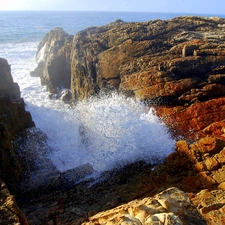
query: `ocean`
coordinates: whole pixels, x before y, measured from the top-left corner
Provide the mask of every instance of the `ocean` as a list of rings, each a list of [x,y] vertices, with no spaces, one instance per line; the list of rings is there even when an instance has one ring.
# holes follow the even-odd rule
[[[43,156],[42,153],[34,157],[47,157],[54,164],[58,171],[63,172],[87,164],[91,165],[96,173],[98,173],[141,160],[144,160],[150,163],[161,161],[169,154],[174,151],[175,140],[173,140],[168,132],[166,126],[154,114],[154,109],[146,108],[139,100],[129,99],[112,92],[109,96],[93,97],[86,101],[80,101],[75,108],[58,100],[50,99],[45,87],[40,85],[40,79],[35,77],[30,77],[30,72],[36,67],[35,56],[38,44],[47,32],[56,27],[61,27],[70,34],[75,34],[79,31],[88,27],[104,25],[117,19],[121,19],[127,22],[143,22],[155,19],[170,19],[184,14],[148,13],[114,12],[83,12],[11,11],[0,11],[0,26],[1,30],[0,41],[0,57],[7,59],[11,67],[13,78],[20,86],[21,94],[26,104],[26,109],[30,111],[37,128],[47,135],[47,142],[51,149],[48,153]]]

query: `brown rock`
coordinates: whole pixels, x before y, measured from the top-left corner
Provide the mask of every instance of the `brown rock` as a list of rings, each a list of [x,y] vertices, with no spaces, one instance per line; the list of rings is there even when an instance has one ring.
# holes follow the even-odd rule
[[[224,190],[225,192],[225,182],[223,182],[218,185],[218,189]]]
[[[12,224],[21,225],[28,225],[30,224],[23,213],[19,208],[17,205],[15,198],[15,197],[10,194],[4,182],[0,179],[0,220],[1,224],[6,225]]]
[[[225,201],[224,194],[225,194],[223,190],[215,190],[211,191],[207,190],[202,190],[193,197],[191,199],[194,204],[198,207],[198,209],[206,220],[208,225],[212,225],[216,224],[221,225],[225,223],[225,218],[224,209]]]
[[[219,152],[219,153],[215,155],[215,157],[220,164],[225,164],[225,150],[223,147],[223,150]]]
[[[157,113],[172,130],[175,136],[181,135],[195,140],[204,135],[203,129],[213,123],[224,120],[225,71],[224,67],[225,53],[225,34],[224,19],[200,17],[180,17],[169,20],[158,20],[141,23],[134,23],[116,22],[100,27],[92,27],[84,30],[75,35],[73,39],[67,34],[58,28],[50,32],[38,46],[38,57],[43,50],[45,59],[40,62],[38,71],[41,75],[42,84],[47,85],[49,90],[56,93],[58,88],[63,86],[71,89],[73,100],[81,100],[98,93],[102,90],[107,91],[115,89],[131,96],[135,96],[148,103],[156,105]]]
[[[219,169],[213,173],[213,179],[219,184],[225,181],[225,165],[223,166],[221,166],[223,167]]]

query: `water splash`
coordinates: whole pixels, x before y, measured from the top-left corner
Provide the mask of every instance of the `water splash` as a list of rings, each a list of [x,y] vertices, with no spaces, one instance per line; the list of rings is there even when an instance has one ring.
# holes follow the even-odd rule
[[[64,171],[88,163],[92,165],[95,171],[101,172],[122,165],[140,160],[144,160],[154,164],[161,162],[167,155],[173,151],[174,143],[167,131],[165,126],[160,122],[153,109],[148,109],[140,102],[132,99],[128,99],[121,95],[112,92],[109,96],[105,95],[100,97],[92,97],[86,101],[79,102],[75,108],[68,114],[61,115],[57,123],[58,128],[53,140],[49,143],[53,149],[58,149],[51,156],[51,160],[60,171]]]

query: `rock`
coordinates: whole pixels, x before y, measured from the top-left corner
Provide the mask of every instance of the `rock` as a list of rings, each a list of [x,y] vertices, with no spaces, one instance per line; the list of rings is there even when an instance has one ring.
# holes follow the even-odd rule
[[[183,192],[176,188],[170,188],[156,195],[157,196],[132,201],[126,204],[121,205],[118,207],[107,211],[101,212],[89,218],[89,222],[82,223],[82,225],[103,224],[153,224],[166,224],[164,225],[181,224],[183,225],[188,224],[207,224],[206,222],[200,215],[191,202],[187,194]]]
[[[71,77],[70,74],[70,61],[71,43],[73,36],[70,35],[64,32],[62,28],[55,28],[55,29],[46,34],[42,41],[39,45],[37,51],[36,58],[38,65],[36,69],[32,73],[31,71],[31,76],[40,76],[41,82],[42,85],[46,85],[48,91],[58,94],[58,89],[60,90],[64,88],[70,88]]]
[[[13,81],[10,69],[10,67],[5,59],[0,59],[0,116],[0,177],[4,179],[8,186],[11,190],[16,188],[16,184],[20,181],[22,174],[22,169],[19,158],[17,154],[15,149],[14,142],[20,135],[25,137],[26,129],[34,126],[30,113],[25,110],[25,104],[22,98],[20,98],[20,91],[18,86]]]
[[[60,93],[59,98],[61,100],[65,102],[70,102],[72,97],[72,95],[71,91],[67,89],[68,90],[64,90]]]
[[[71,91],[73,100],[82,100],[101,91],[109,91],[115,89],[139,98],[148,105],[154,105],[157,113],[168,126],[176,139],[186,138],[177,142],[175,151],[167,157],[164,163],[157,166],[134,164],[125,167],[118,171],[105,172],[97,181],[87,180],[75,185],[67,185],[76,173],[72,170],[62,174],[57,174],[52,186],[47,184],[41,188],[19,196],[19,202],[26,215],[33,224],[80,224],[89,218],[89,222],[83,224],[96,224],[116,222],[122,224],[132,223],[137,224],[151,223],[170,224],[207,224],[224,224],[224,208],[223,195],[225,179],[225,158],[224,154],[225,144],[224,134],[225,74],[224,62],[225,58],[225,50],[224,19],[199,17],[178,17],[168,21],[158,20],[142,23],[126,23],[119,21],[100,27],[91,27],[80,32],[71,39],[60,28],[50,32],[39,46],[37,57],[40,63],[39,71],[43,71],[42,80],[54,94],[63,87],[60,79],[66,70],[71,78]],[[81,169],[82,174],[88,174],[92,172],[92,168],[88,165],[86,170]],[[188,193],[197,209],[192,204],[190,200],[183,191]],[[199,215],[197,210],[204,216],[205,221]],[[63,192],[58,188],[64,185]],[[150,197],[160,192],[156,197]],[[109,209],[112,210],[96,214]],[[43,56],[48,58],[43,61]],[[126,205],[130,200],[135,200]]]
[[[207,220],[207,224],[210,225],[215,225],[213,224],[221,225],[225,223],[225,216],[224,212],[225,208],[225,200],[224,196],[225,192],[224,190],[215,190],[211,191],[207,190],[203,190],[191,197],[191,199],[194,205],[197,205],[198,209],[201,213],[202,216]]]
[[[181,136],[195,140],[203,136],[203,130],[212,123],[222,121],[225,115],[223,110],[225,89],[225,69],[224,65],[225,55],[224,35],[225,27],[223,26],[225,19],[190,16],[185,16],[166,20],[157,20],[140,23],[126,23],[119,20],[101,27],[91,27],[77,33],[73,38],[58,28],[50,32],[39,45],[37,56],[40,62],[37,70],[41,75],[42,84],[47,85],[48,90],[54,93],[63,87],[71,89],[73,101],[86,99],[91,95],[97,94],[103,90],[110,91],[116,89],[123,93],[129,93],[129,96],[135,96],[148,104],[155,105],[157,113],[173,132],[175,137]]]
[[[215,125],[213,128],[212,125],[214,123],[221,123],[224,119],[224,111],[223,109],[225,101],[225,97],[219,97],[213,99],[202,102],[196,102],[187,107],[183,106],[161,106],[157,107],[157,115],[161,117],[162,119],[170,128],[171,133],[173,133],[175,137],[181,137],[189,139],[196,140],[200,138],[205,136],[206,134],[210,134],[214,136],[214,131],[217,137],[218,131]],[[211,126],[211,128],[208,127]]]
[[[13,78],[12,78],[10,65],[8,63],[6,59],[0,58],[0,96],[2,96],[9,97],[13,99],[17,99],[20,98],[20,92],[18,84],[13,82]]]
[[[16,224],[17,225],[28,225],[30,224],[23,213],[19,208],[16,202],[15,197],[10,194],[4,182],[0,179],[0,223],[3,225],[12,225]]]

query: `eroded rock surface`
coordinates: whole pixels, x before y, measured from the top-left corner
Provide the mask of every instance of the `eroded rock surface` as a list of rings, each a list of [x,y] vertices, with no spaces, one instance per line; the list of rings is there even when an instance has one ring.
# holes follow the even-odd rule
[[[123,224],[121,225],[130,224],[152,224],[173,225],[171,224],[189,225],[193,224],[206,225],[206,221],[202,218],[196,209],[191,202],[187,194],[183,192],[176,188],[170,188],[160,193],[153,197],[145,198],[141,200],[135,200],[108,211],[101,212],[89,218],[89,222],[82,223],[82,225],[105,224]]]
[[[142,100],[160,107],[156,107],[158,115],[170,126],[176,136],[181,135],[192,138],[199,136],[204,128],[212,123],[224,119],[223,103],[224,99],[224,74],[225,50],[224,19],[214,18],[192,17],[181,17],[166,21],[160,20],[151,21],[144,23],[131,23],[117,22],[101,27],[87,29],[75,35],[73,42],[73,49],[71,55],[71,85],[72,97],[79,100],[85,98],[99,90],[106,89],[117,89],[124,93],[135,96]]]
[[[225,224],[225,194],[224,183],[223,185],[223,190],[214,190],[208,191],[210,190],[205,189],[201,191],[195,195],[190,195],[190,197],[192,201],[195,205],[197,205],[199,211],[203,217],[207,220],[207,224],[210,225],[215,225],[213,224],[221,225]]]

